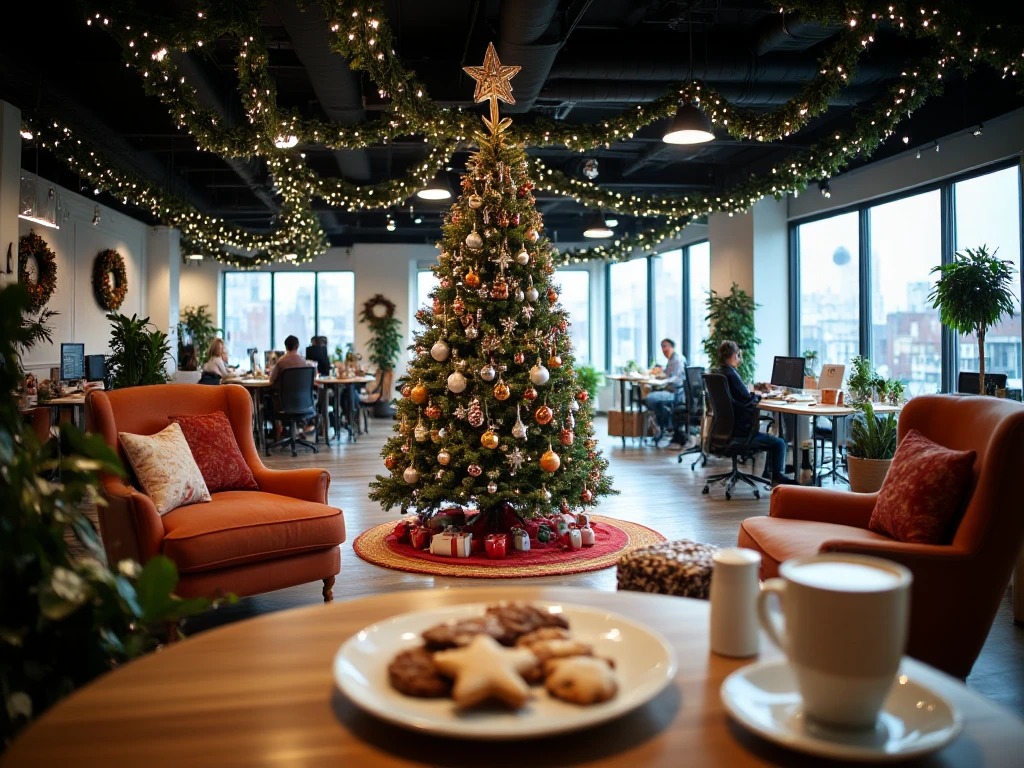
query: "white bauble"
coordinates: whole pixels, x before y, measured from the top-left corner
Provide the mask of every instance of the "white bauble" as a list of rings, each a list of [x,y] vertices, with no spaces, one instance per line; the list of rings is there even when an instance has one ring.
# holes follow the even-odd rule
[[[578,412],[580,408],[579,403],[575,399],[571,399],[569,407],[570,407],[570,411],[574,412]]]
[[[466,245],[472,250],[480,250],[483,246],[483,240],[479,233],[473,231],[465,238]]]
[[[539,293],[535,287],[531,286],[525,293],[525,296],[528,301],[532,303],[537,301],[539,297]]]
[[[541,386],[545,384],[549,381],[550,375],[548,369],[538,362],[530,371],[530,380],[534,385]]]
[[[529,263],[530,259],[529,253],[524,249],[523,249],[517,254],[516,259],[517,263],[521,265],[526,265]]]
[[[468,204],[470,208],[474,209],[478,209],[482,206],[483,202],[482,198],[477,194],[474,193],[469,196],[468,200]]]
[[[434,343],[430,351],[431,357],[436,361],[440,362],[444,361],[449,357],[450,351],[449,345],[444,341],[440,339]]]
[[[467,385],[467,381],[464,375],[460,371],[456,371],[449,375],[447,382],[448,389],[454,393],[458,394],[464,391]]]
[[[409,484],[414,484],[418,481],[420,476],[418,470],[411,465],[404,470],[403,475],[404,480]]]

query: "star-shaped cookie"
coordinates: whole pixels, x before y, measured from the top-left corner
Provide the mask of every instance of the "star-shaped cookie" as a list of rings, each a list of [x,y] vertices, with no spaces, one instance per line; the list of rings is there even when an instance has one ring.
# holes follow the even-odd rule
[[[516,709],[521,707],[529,700],[531,693],[521,674],[534,668],[538,663],[537,657],[530,651],[524,648],[504,648],[488,635],[477,635],[466,647],[435,653],[434,662],[440,673],[455,679],[452,696],[458,708],[468,708],[493,698],[501,701]]]

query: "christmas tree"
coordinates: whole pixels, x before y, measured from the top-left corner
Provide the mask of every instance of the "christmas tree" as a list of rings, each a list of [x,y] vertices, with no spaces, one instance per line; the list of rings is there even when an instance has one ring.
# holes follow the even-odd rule
[[[511,120],[498,117],[497,99],[513,105],[510,81],[520,67],[502,66],[491,44],[482,67],[464,68],[477,82],[475,101],[490,101],[490,117],[482,120],[489,131],[476,133],[479,149],[468,162],[461,195],[446,215],[438,263],[432,267],[440,286],[431,294],[433,309],[421,309],[416,316],[426,329],[415,336],[415,356],[401,381],[402,395],[397,404],[395,432],[381,452],[390,474],[376,477],[370,497],[389,509],[398,506],[428,514],[452,505],[474,505],[482,512],[513,509],[522,518],[594,506],[600,496],[612,493],[606,461],[597,450],[588,395],[574,375],[568,313],[559,305],[552,251],[535,205],[524,149],[505,136]]]

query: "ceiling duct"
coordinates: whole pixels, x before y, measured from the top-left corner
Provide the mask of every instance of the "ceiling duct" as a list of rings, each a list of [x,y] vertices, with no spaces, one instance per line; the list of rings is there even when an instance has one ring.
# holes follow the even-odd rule
[[[652,101],[665,95],[667,88],[665,83],[654,81],[616,81],[604,82],[593,80],[555,80],[545,86],[538,97],[541,101],[562,103],[574,101],[578,105],[585,103],[640,103]],[[798,86],[766,82],[765,83],[727,84],[715,87],[718,92],[735,105],[747,107],[776,106],[785,103],[799,93]],[[836,94],[830,101],[830,106],[856,106],[874,93],[874,88],[847,88]]]
[[[802,52],[833,36],[843,29],[843,25],[822,26],[818,23],[805,21],[797,14],[776,13],[770,16],[762,27],[754,51],[758,56],[773,52]]]
[[[497,48],[500,60],[506,65],[517,65],[522,67],[513,85],[516,104],[501,107],[504,113],[525,113],[531,109],[547,79],[563,41],[559,40],[553,43],[536,44],[543,36],[553,21],[559,5],[559,0],[502,0],[500,18],[500,34]]]

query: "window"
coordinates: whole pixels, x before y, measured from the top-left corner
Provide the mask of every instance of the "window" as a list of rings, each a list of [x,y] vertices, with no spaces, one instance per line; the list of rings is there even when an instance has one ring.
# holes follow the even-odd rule
[[[1022,329],[1020,311],[1021,250],[1020,231],[1020,173],[1017,166],[954,183],[956,250],[986,245],[990,254],[998,248],[998,257],[1013,262],[1015,269],[1013,288],[1017,299],[1014,318],[1005,318],[987,333],[985,346],[986,372],[1007,374],[1007,387],[1021,388]],[[973,335],[959,338],[959,371],[979,371],[977,338]]]
[[[660,341],[665,338],[671,339],[675,344],[679,353],[683,352],[683,250],[673,250],[657,255],[650,260],[654,284],[654,337],[655,349],[652,356],[657,356],[659,364],[663,363],[660,353]]]
[[[271,341],[271,293],[272,277],[271,273],[249,272],[225,272],[224,277],[224,319],[222,325],[229,354],[229,363],[248,368],[247,348],[256,347],[262,352],[268,349]],[[205,356],[205,350],[197,350],[200,360]]]
[[[420,269],[417,273],[417,281],[416,292],[417,300],[413,312],[414,317],[416,311],[425,306],[429,307],[433,305],[430,298],[430,294],[434,289],[438,287],[440,281],[430,269],[424,270]]]
[[[689,246],[687,257],[688,279],[688,295],[687,299],[689,319],[688,324],[688,365],[709,368],[709,360],[704,351],[703,341],[710,335],[710,325],[706,319],[707,313],[707,301],[710,290],[710,261],[711,251],[709,241]]]
[[[859,316],[859,219],[857,211],[797,226],[797,238],[799,258],[799,318],[798,353],[808,350],[817,351],[819,364],[847,364],[860,349]]]
[[[583,270],[560,270],[555,278],[560,284],[559,300],[569,315],[569,334],[572,344],[574,355],[580,364],[589,364],[591,360],[590,337],[590,273]]]
[[[609,270],[610,322],[609,326],[610,354],[610,370],[618,371],[631,361],[644,368],[647,364],[648,306],[648,259],[640,258],[631,261],[611,264]]]
[[[942,334],[938,311],[931,307],[928,296],[935,282],[930,270],[942,261],[941,226],[941,192],[935,191],[904,198],[869,209],[871,269],[871,361],[881,376],[906,381],[909,395],[940,392],[942,369]]]
[[[347,344],[354,343],[355,299],[355,280],[353,272],[323,272],[317,274],[317,324],[316,335],[327,336],[329,349],[340,347],[344,349]]]
[[[354,341],[355,307],[354,273],[341,271],[321,272],[225,272],[223,278],[223,326],[231,363],[249,367],[246,349],[254,347],[262,352],[273,349],[284,350],[284,338],[294,334],[299,340],[301,353],[314,335],[327,336],[330,347],[341,346]]]

